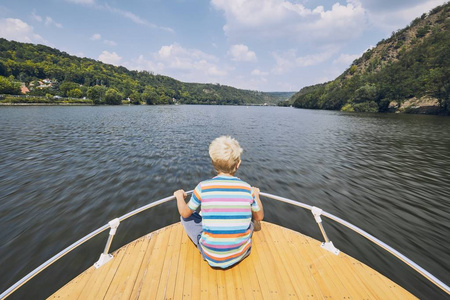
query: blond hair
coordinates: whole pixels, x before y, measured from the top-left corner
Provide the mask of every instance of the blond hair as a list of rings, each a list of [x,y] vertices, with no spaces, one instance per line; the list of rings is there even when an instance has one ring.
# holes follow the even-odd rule
[[[216,171],[219,173],[221,172],[231,174],[233,175],[236,171],[238,167],[240,161],[240,157],[243,150],[240,146],[237,140],[228,136],[221,136],[212,141],[209,147],[209,154],[211,158],[212,163]]]

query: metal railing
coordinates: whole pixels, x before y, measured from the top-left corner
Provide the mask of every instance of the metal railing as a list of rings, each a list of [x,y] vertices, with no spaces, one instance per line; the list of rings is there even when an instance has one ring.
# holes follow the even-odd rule
[[[312,206],[290,199],[262,192],[259,195],[272,199],[306,209],[311,211],[315,219],[324,238],[324,242],[322,243],[321,247],[337,255],[339,254],[339,250],[335,248],[333,244],[329,239],[322,224],[321,216],[326,217],[354,231],[398,258],[438,287],[448,294],[450,294],[450,288],[444,283],[427,271],[396,250],[368,233],[354,225],[316,207]],[[109,251],[113,238],[120,223],[121,222],[139,213],[156,206],[175,199],[175,196],[170,196],[141,207],[113,220],[82,238],[69,246],[42,264],[9,288],[0,295],[0,299],[4,299],[41,272],[71,251],[101,233],[110,228],[110,232],[104,250],[101,254],[99,259],[94,265],[97,269],[113,258]],[[192,190],[185,193],[191,194]]]

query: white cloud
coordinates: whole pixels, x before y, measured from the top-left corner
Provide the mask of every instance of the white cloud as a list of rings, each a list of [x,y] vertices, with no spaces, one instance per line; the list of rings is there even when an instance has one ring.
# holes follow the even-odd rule
[[[9,18],[4,19],[0,19],[0,37],[2,37],[9,40],[13,40],[21,42],[36,43],[45,43],[46,41],[39,35],[35,33],[33,27],[19,19]]]
[[[47,16],[45,19],[45,22],[44,22],[46,26],[50,26],[53,25],[58,28],[63,28],[62,24],[60,23],[55,22],[52,18]]]
[[[140,55],[137,59],[132,61],[133,62],[129,62],[126,64],[129,69],[141,71],[150,71],[159,74],[164,70],[164,64],[153,61],[149,59],[146,59],[144,55]]]
[[[214,63],[218,61],[215,56],[208,54],[196,49],[187,49],[182,47],[178,44],[175,43],[167,46],[162,46],[161,48],[155,56],[156,60],[163,62],[166,67],[172,69],[183,70],[200,72],[206,75],[219,76],[226,75],[226,71],[220,70]]]
[[[101,38],[101,34],[95,33],[97,34],[93,34],[90,39],[94,41],[102,39]]]
[[[143,25],[148,27],[162,30],[173,33],[176,32],[171,28],[169,27],[159,26],[149,22],[146,20],[129,11],[124,10],[109,6],[109,5],[105,3],[104,5],[97,5],[96,7],[100,9],[106,10],[112,13],[114,13],[120,15],[125,18],[126,18],[139,25]]]
[[[276,74],[282,74],[287,72],[295,68],[299,68],[313,66],[322,63],[326,61],[332,57],[332,55],[336,53],[337,49],[332,48],[328,48],[323,50],[319,53],[306,55],[302,56],[297,56],[296,50],[292,49],[282,52],[276,52],[272,53],[272,55],[276,61],[276,65],[273,71]]]
[[[102,40],[102,38],[101,34],[97,33],[93,34],[90,38],[90,40],[94,41],[98,41]],[[110,46],[116,46],[117,44],[116,42],[111,40],[105,39],[103,39],[103,43]]]
[[[48,16],[45,17],[45,19],[41,16],[36,14],[36,13],[34,10],[31,15],[34,20],[40,23],[44,21],[44,24],[48,27],[52,25],[53,25],[58,28],[63,28],[62,24],[55,21],[50,17]]]
[[[175,42],[174,44],[162,46],[159,51],[151,54],[147,59],[144,55],[140,55],[139,58],[126,64],[127,68],[139,70],[145,70],[160,74],[162,74],[176,78],[180,80],[191,82],[216,82],[225,78],[233,68],[221,65],[218,58],[214,56],[197,49],[191,49],[185,48]]]
[[[400,5],[391,9],[387,10],[383,10],[377,9],[371,10],[367,13],[370,21],[374,26],[382,29],[389,33],[392,31],[402,28],[410,23],[414,19],[420,16],[424,13],[428,13],[432,9],[437,6],[444,4],[448,0],[426,0],[421,3],[416,3],[416,5],[411,5],[411,3],[407,3],[407,5]],[[391,8],[391,5],[387,6]]]
[[[95,0],[65,0],[68,2],[79,4],[90,5],[95,4]]]
[[[238,44],[236,45],[232,45],[228,53],[229,53],[234,61],[245,61],[250,62],[255,61],[257,60],[255,52],[249,50],[248,46],[242,44]]]
[[[273,38],[292,39],[296,41],[310,41],[318,43],[330,43],[344,41],[357,37],[361,34],[366,25],[365,18],[365,11],[358,0],[347,0],[345,5],[335,3],[330,10],[325,10],[323,6],[319,6],[314,9],[309,9],[300,4],[285,0],[210,0],[213,7],[224,12],[226,23],[223,28],[228,37],[235,38],[257,38],[262,39]]]
[[[251,75],[258,76],[265,76],[269,75],[269,72],[264,72],[258,69],[254,69],[251,73]]]
[[[334,60],[333,59],[333,64],[339,64],[346,65],[350,65],[353,61],[361,56],[361,54],[341,54],[339,57]]]
[[[119,56],[116,52],[112,52],[112,53],[105,50],[99,55],[98,60],[99,60],[105,63],[114,65],[119,66],[120,62],[122,61],[122,57]]]
[[[108,3],[101,4],[97,4],[96,0],[65,0],[68,2],[85,5],[96,9],[110,12],[121,16],[132,21],[133,22],[139,25],[143,25],[148,27],[165,31],[172,33],[176,32],[172,28],[168,27],[160,26],[151,23],[135,14],[130,11],[125,10],[110,6]]]
[[[116,42],[111,40],[106,40],[106,39],[102,42],[104,42],[104,44],[111,46],[116,46],[117,44]]]
[[[32,14],[31,13],[33,19],[38,22],[42,22],[43,20],[43,18],[41,16],[37,15],[35,11],[33,11]]]

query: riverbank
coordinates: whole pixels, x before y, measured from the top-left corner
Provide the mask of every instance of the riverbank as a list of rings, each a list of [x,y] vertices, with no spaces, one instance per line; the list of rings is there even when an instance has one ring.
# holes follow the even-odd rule
[[[94,106],[94,104],[84,103],[0,103],[0,106]]]
[[[413,97],[399,104],[397,101],[392,101],[389,105],[389,112],[397,113],[420,114],[429,114],[434,115],[445,114],[439,103],[438,99],[430,97],[423,97],[419,98]]]

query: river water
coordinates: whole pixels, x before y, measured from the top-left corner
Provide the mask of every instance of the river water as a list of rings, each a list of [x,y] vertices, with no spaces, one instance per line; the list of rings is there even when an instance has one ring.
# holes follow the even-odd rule
[[[215,137],[227,134],[236,138],[244,150],[241,167],[236,175],[266,192],[297,200],[318,207],[358,226],[393,247],[448,284],[450,271],[450,118],[433,116],[386,114],[360,114],[271,107],[197,106],[122,106],[118,107],[0,107],[0,292],[4,290],[46,260],[73,242],[117,217],[146,204],[170,195],[177,189],[192,190],[198,182],[214,175],[208,156],[208,145]],[[388,253],[341,226],[324,218],[325,229],[336,247],[371,266],[423,299],[445,298],[445,294]],[[79,248],[33,279],[13,295],[12,299],[38,299],[47,296],[97,260],[106,242],[106,232]],[[179,219],[174,201],[122,222],[112,246],[112,250],[150,231],[175,222]],[[321,241],[321,234],[309,212],[263,198],[267,221],[298,230]]]

